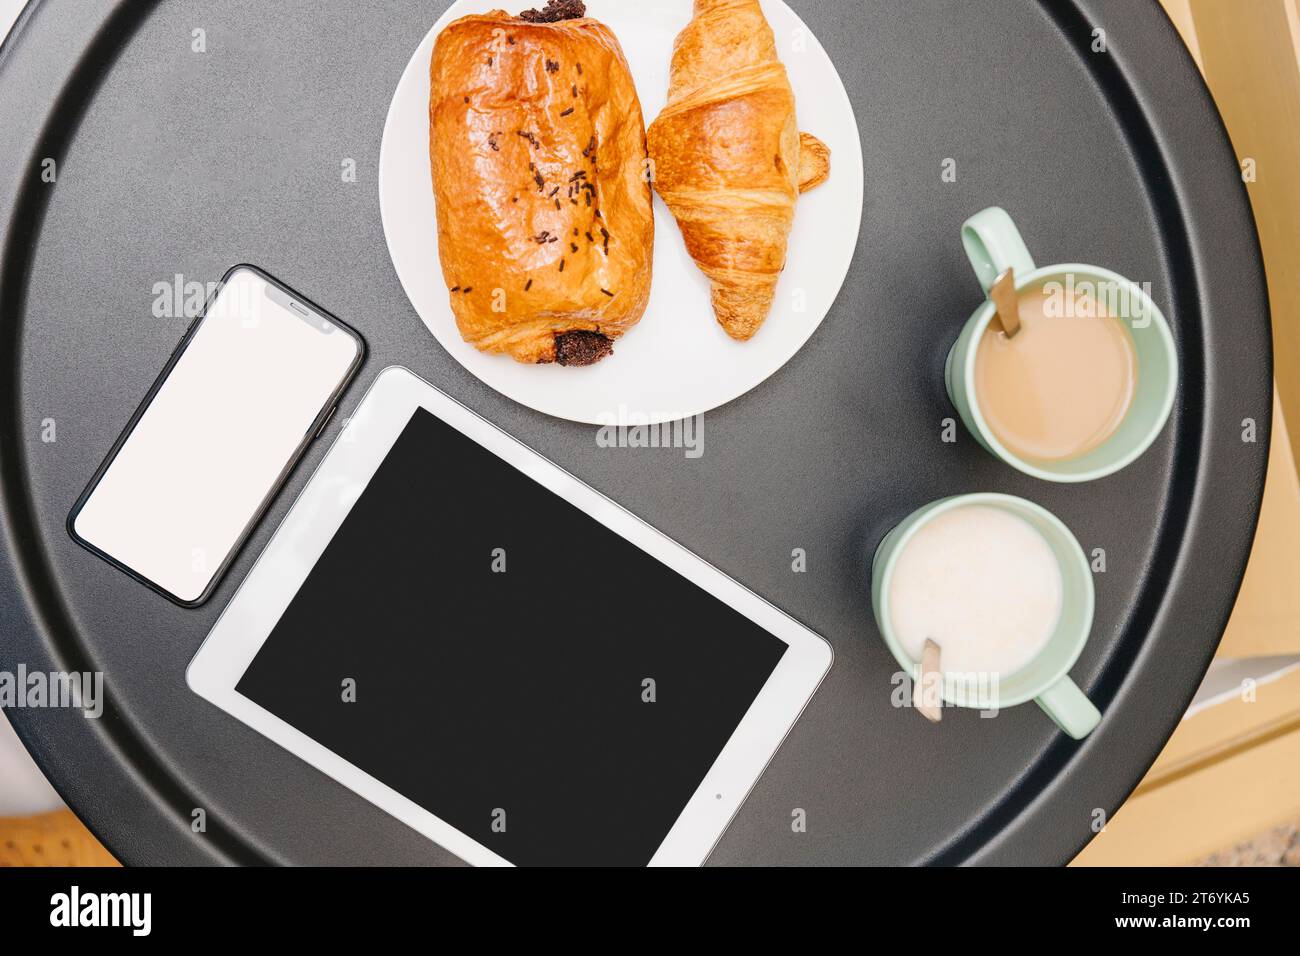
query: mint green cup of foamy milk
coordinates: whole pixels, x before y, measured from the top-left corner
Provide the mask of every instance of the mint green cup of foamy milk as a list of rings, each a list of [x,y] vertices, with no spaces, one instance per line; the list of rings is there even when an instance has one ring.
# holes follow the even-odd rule
[[[875,554],[872,570],[873,607],[880,634],[901,667],[915,681],[920,679],[919,659],[927,637],[940,645],[941,695],[946,704],[992,711],[1034,700],[1063,731],[1077,739],[1085,737],[1100,721],[1100,713],[1068,675],[1090,635],[1095,603],[1092,573],[1078,540],[1056,516],[1032,502],[1009,495],[982,493],[943,498],[917,510],[885,536]]]

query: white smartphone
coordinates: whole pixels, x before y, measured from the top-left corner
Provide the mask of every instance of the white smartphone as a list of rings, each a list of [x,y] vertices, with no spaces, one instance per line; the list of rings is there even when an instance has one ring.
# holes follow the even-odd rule
[[[191,608],[206,601],[305,449],[323,429],[365,357],[365,344],[359,334],[263,271],[250,265],[236,265],[226,274],[68,516],[68,529],[75,541],[174,602]]]

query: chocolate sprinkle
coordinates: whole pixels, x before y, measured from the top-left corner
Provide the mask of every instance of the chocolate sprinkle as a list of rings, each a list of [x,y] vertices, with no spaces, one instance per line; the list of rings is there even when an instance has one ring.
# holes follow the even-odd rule
[[[567,117],[575,112],[575,108],[571,107],[561,112],[560,117]]]
[[[563,367],[581,367],[593,365],[613,353],[613,341],[603,333],[587,331],[573,331],[555,335],[556,361]]]
[[[610,298],[615,297],[615,293],[609,291],[603,288],[600,291]]]
[[[534,280],[530,278],[527,283],[524,290],[526,292],[530,290],[533,284]]]

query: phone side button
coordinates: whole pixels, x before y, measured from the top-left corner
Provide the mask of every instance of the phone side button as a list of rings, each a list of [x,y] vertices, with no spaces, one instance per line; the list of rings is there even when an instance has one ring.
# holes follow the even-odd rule
[[[337,406],[333,406],[330,410],[321,424],[313,437],[313,441],[319,438],[333,417],[337,410]]]

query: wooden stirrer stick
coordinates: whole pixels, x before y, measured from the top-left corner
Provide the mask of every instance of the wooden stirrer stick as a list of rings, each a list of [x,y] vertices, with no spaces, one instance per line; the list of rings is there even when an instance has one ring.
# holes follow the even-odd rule
[[[941,721],[942,705],[940,690],[943,677],[940,667],[941,647],[931,639],[926,639],[920,662],[920,671],[914,691],[914,707],[925,717],[932,722],[937,723]]]
[[[990,291],[990,297],[995,306],[997,318],[1008,339],[1015,337],[1021,330],[1018,299],[1015,286],[1014,268],[1007,268],[996,280]]]

